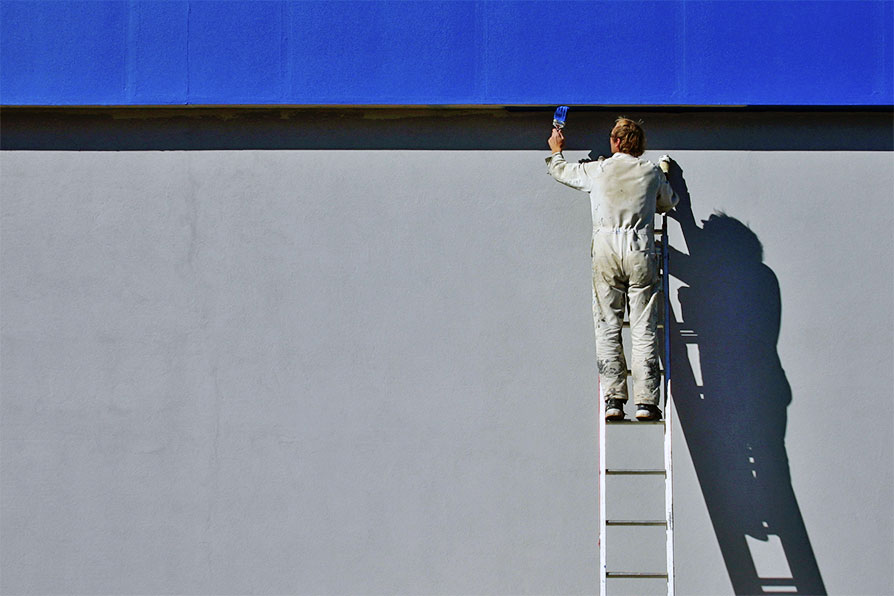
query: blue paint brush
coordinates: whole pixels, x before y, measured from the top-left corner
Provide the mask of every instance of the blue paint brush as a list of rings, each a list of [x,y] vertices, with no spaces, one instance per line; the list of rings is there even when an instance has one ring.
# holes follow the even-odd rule
[[[553,127],[560,130],[564,128],[568,109],[568,106],[559,106],[556,110],[554,115],[553,122]]]

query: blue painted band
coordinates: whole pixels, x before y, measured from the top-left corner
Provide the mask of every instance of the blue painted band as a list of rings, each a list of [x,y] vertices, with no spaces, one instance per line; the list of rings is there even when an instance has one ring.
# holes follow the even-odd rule
[[[7,105],[802,105],[894,105],[893,4],[891,0],[795,2],[574,1],[336,2],[315,1],[115,0],[71,1],[1,0],[0,17],[0,103]]]

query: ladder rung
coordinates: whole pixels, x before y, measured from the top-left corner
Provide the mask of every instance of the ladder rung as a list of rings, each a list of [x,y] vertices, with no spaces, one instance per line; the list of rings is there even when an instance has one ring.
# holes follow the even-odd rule
[[[667,573],[653,572],[606,572],[606,578],[620,578],[635,579],[651,578],[658,579],[667,579]]]
[[[624,419],[622,420],[606,420],[606,425],[618,425],[616,424],[625,425],[641,426],[654,425],[664,425],[665,422],[664,419],[658,420],[638,420]]]
[[[606,520],[606,525],[609,526],[666,526],[667,522],[664,520]]]
[[[666,471],[663,469],[606,469],[606,474],[609,475],[665,475]]]

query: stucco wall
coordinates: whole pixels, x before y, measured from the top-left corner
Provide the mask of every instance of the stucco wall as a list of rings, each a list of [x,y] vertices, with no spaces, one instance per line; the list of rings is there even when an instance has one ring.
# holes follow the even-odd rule
[[[590,311],[588,198],[550,180],[540,150],[304,150],[132,151],[8,150],[0,154],[2,205],[2,482],[0,486],[0,590],[10,594],[375,594],[592,594],[597,588],[595,352]],[[894,592],[892,527],[892,256],[890,196],[894,173],[891,151],[763,151],[754,144],[731,150],[679,150],[670,139],[646,154],[672,153],[682,166],[695,226],[672,225],[674,247],[697,258],[685,260],[687,289],[673,294],[681,339],[675,350],[680,409],[675,445],[678,593],[731,594],[754,579],[739,544],[765,520],[794,548],[785,557],[756,543],[754,554],[762,575],[785,559],[803,586],[818,587],[812,562],[829,594],[885,594]],[[652,118],[653,138],[672,139],[674,116]],[[700,344],[700,374],[692,374],[686,344]],[[535,139],[548,134],[538,115],[523,124]],[[719,209],[729,216],[706,232],[699,222]],[[760,454],[753,468],[737,458],[749,447]],[[619,489],[618,502],[634,503],[635,489]],[[756,261],[753,239],[737,222],[746,223],[763,248]],[[623,448],[642,456],[646,442],[629,441]],[[612,117],[595,114],[589,124],[605,129]],[[792,521],[793,510],[802,515],[807,540]],[[459,136],[473,139],[477,130],[459,125]],[[392,123],[406,129],[426,120]]]

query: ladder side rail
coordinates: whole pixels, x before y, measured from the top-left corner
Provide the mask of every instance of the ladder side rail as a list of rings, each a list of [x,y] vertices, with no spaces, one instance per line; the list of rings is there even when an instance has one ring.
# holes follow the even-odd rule
[[[599,453],[598,458],[599,462],[598,485],[597,489],[598,495],[598,513],[599,533],[598,537],[599,559],[599,574],[600,596],[606,596],[607,565],[606,546],[606,488],[605,484],[606,476],[606,436],[605,403],[600,378],[597,370],[597,398],[599,403],[598,414],[598,445]],[[593,311],[595,316],[596,303],[595,289],[591,283],[593,295]],[[594,335],[595,331],[595,317],[594,318]]]
[[[673,482],[672,436],[673,432],[673,412],[671,370],[672,372],[670,341],[672,311],[670,301],[669,264],[669,231],[667,214],[662,214],[662,271],[664,352],[664,373],[663,377],[665,401],[664,453],[665,469],[665,500],[667,592],[668,596],[674,596],[675,590],[674,555]]]

